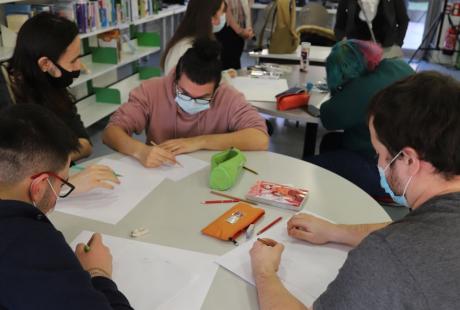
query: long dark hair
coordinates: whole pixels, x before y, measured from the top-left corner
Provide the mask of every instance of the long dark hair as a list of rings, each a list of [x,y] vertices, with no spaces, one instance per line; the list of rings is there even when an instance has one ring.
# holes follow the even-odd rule
[[[168,43],[162,55],[160,64],[163,69],[168,52],[176,43],[185,38],[189,37],[194,39],[202,37],[213,38],[211,19],[217,13],[224,2],[224,0],[190,0],[184,17],[170,41]]]
[[[59,89],[50,84],[48,73],[42,71],[38,65],[38,60],[42,57],[47,57],[56,65],[59,58],[78,35],[78,27],[72,22],[63,17],[48,13],[40,13],[25,22],[19,31],[16,44],[13,55],[8,64],[7,70],[12,80],[12,89],[17,103],[31,103],[43,105],[58,114],[71,110],[74,103],[74,98],[67,89]]]

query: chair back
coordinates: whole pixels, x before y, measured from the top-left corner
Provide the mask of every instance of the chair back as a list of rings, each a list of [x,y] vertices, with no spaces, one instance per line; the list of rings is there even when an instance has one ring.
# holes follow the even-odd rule
[[[325,7],[321,3],[309,3],[302,7],[299,18],[301,25],[313,25],[332,29],[332,18]]]

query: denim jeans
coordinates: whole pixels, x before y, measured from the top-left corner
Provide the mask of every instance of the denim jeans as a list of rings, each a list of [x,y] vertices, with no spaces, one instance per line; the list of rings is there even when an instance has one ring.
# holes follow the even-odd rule
[[[324,137],[320,147],[320,155],[306,157],[304,160],[311,163],[319,166],[339,175],[353,183],[370,195],[374,197],[381,197],[387,195],[380,185],[380,178],[377,166],[377,158],[369,158],[356,152],[344,149],[341,147],[342,135],[341,133],[329,133]]]

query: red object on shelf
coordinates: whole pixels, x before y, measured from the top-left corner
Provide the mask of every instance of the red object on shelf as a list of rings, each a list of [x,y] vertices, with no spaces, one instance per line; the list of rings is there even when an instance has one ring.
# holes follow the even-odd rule
[[[454,27],[449,27],[444,42],[443,48],[442,50],[444,54],[449,55],[453,55],[456,45],[457,41],[458,33],[457,29]]]

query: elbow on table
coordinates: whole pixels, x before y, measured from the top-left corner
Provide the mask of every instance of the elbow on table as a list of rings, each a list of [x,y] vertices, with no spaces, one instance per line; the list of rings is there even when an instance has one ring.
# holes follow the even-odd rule
[[[266,134],[262,132],[260,132],[260,137],[258,137],[255,141],[254,146],[253,144],[254,151],[264,151],[268,150],[269,144],[269,136]]]

